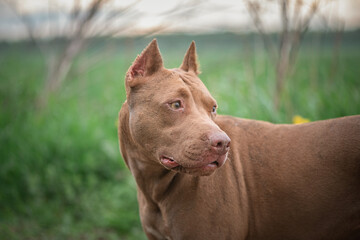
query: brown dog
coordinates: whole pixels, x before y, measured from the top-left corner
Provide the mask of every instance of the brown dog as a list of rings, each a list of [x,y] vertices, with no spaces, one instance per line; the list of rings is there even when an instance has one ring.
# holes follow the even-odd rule
[[[248,120],[227,116],[216,116],[217,103],[198,77],[198,68],[194,42],[190,45],[180,69],[165,69],[156,41],[154,39],[136,59],[128,71],[125,80],[127,99],[119,113],[119,135],[121,152],[126,163],[136,180],[142,225],[149,239],[309,239],[360,239],[360,116],[347,117],[298,125],[277,125],[261,121]]]

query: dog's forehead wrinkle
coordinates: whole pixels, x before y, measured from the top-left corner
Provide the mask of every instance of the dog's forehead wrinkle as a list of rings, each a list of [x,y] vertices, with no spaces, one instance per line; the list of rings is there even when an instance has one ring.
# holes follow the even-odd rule
[[[184,98],[188,98],[190,94],[188,89],[184,87],[182,87],[176,90],[177,94],[178,95]]]
[[[192,94],[195,101],[201,103],[202,106],[206,108],[210,108],[215,105],[216,105],[216,101],[215,100],[211,95],[202,81],[193,75],[185,72],[176,72],[179,74],[179,78],[187,85]]]

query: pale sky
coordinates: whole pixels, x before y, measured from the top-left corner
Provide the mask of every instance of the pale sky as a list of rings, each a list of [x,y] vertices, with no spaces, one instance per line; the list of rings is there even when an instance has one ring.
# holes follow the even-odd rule
[[[127,17],[118,19],[114,24],[123,24],[124,21],[131,26],[128,30],[117,34],[136,34],[150,28],[155,28],[166,25],[168,27],[163,31],[182,31],[195,33],[210,32],[221,30],[238,31],[254,31],[254,26],[244,0],[187,0],[183,1],[179,0],[123,0],[119,1],[115,0],[110,0],[110,4],[105,7],[105,10],[111,10],[136,3]],[[36,21],[33,22],[40,37],[46,37],[56,25],[65,25],[66,19],[66,13],[74,6],[74,1],[64,0],[5,0],[14,6],[17,12],[35,17]],[[311,29],[323,29],[326,27],[335,30],[341,25],[348,29],[355,29],[360,28],[360,0],[323,0],[320,9],[320,13],[313,19]],[[26,36],[24,28],[8,4],[4,4],[4,0],[0,0],[0,39],[20,39]],[[262,15],[264,24],[268,32],[275,31],[280,28],[279,8],[276,4],[276,0],[268,1],[260,1],[264,10]],[[314,0],[303,0],[304,4],[304,12],[309,9],[310,5]],[[82,6],[86,6],[92,0],[80,0]],[[189,6],[194,2],[198,3],[193,10]],[[49,21],[49,16],[58,16],[54,22],[54,17]]]

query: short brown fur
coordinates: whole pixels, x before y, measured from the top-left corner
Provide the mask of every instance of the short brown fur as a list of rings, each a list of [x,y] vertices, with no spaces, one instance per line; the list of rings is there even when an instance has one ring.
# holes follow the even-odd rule
[[[123,105],[119,114],[119,135],[121,152],[126,163],[136,180],[141,221],[148,239],[325,239],[360,239],[360,116],[352,116],[297,125],[275,124],[261,121],[242,119],[229,116],[215,116],[216,102],[198,77],[198,67],[194,42],[190,47],[180,68],[170,70],[164,68],[156,40],[154,39],[131,66],[126,76],[127,101]]]

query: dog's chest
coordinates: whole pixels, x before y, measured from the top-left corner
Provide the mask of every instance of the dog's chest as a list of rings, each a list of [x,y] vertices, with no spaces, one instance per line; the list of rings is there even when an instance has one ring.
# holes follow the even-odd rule
[[[231,201],[230,198],[225,196],[221,197],[221,192],[211,188],[207,191],[201,190],[206,187],[199,185],[195,192],[191,189],[177,189],[159,203],[153,208],[148,208],[149,203],[145,203],[140,206],[144,228],[146,232],[157,239],[220,239],[229,238],[244,239],[245,235],[244,227],[247,225],[240,217],[245,215],[241,211],[238,195],[233,198],[238,200]]]

